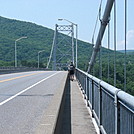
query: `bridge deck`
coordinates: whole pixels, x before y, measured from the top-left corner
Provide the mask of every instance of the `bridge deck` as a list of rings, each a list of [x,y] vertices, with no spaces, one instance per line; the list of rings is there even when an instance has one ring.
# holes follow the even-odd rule
[[[65,105],[64,112],[63,122],[62,131],[63,134],[97,134],[91,118],[85,104],[79,88],[76,80],[75,80],[69,85],[71,86],[70,91],[67,92]],[[69,112],[70,111],[72,112]]]

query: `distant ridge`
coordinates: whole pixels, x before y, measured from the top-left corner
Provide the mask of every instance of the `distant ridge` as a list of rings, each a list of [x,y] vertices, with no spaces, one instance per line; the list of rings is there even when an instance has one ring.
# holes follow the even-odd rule
[[[134,53],[134,50],[126,50],[127,53]],[[125,50],[118,50],[118,52],[125,53]]]

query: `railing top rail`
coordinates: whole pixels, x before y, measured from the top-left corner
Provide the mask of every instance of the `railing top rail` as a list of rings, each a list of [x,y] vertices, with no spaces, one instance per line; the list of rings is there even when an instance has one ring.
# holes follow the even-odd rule
[[[86,76],[93,80],[95,82],[99,84],[114,96],[117,95],[120,100],[124,103],[127,104],[134,109],[134,96],[131,95],[125,92],[124,91],[117,88],[105,82],[104,81],[97,78],[89,74],[88,73],[81,70],[77,68],[78,71],[82,73]]]

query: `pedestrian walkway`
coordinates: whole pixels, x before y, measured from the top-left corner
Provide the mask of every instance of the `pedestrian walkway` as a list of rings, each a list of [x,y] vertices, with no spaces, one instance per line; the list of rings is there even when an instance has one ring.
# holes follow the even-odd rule
[[[62,134],[97,134],[97,133],[93,124],[92,120],[85,103],[83,99],[83,97],[80,90],[78,86],[78,84],[76,80],[75,79],[72,83],[72,80],[70,84],[70,88],[66,93],[66,97],[64,111],[64,115],[62,123]]]
[[[97,134],[91,118],[84,102],[83,97],[81,94],[81,92],[79,88],[78,87],[77,81],[73,81],[72,83],[71,81],[71,122],[72,130],[72,134]]]

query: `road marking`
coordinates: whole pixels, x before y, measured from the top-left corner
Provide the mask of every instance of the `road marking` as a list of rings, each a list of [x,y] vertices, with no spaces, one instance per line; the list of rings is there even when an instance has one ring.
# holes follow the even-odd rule
[[[41,124],[41,126],[50,126],[52,124]]]
[[[36,73],[25,75],[20,76],[16,77],[3,80],[0,81],[0,83],[13,80],[25,77],[37,74],[41,73],[42,72],[37,72],[39,73]]]
[[[49,117],[54,117],[56,115],[45,115]]]
[[[18,96],[23,93],[34,87],[44,81],[50,78],[59,73],[61,72],[57,72],[45,78],[38,82],[23,90],[16,94],[5,100],[0,103],[0,106],[4,104]]]

